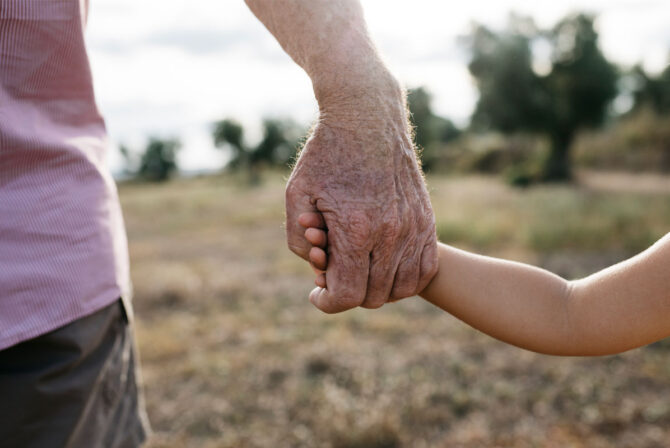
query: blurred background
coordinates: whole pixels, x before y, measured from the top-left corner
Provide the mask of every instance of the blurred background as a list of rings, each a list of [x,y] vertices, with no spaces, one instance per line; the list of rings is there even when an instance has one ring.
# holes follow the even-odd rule
[[[318,112],[309,81],[240,0],[183,0],[165,1],[96,0],[92,5],[87,38],[99,104],[107,120],[113,148],[109,163],[117,180],[128,228],[139,340],[149,414],[155,431],[151,447],[388,447],[479,446],[667,447],[670,433],[670,342],[664,341],[618,356],[590,359],[546,357],[513,348],[486,337],[416,297],[372,311],[354,310],[334,317],[321,314],[306,301],[313,280],[309,267],[285,248],[283,225],[283,189],[289,166]],[[409,105],[436,214],[441,241],[484,254],[533,263],[569,278],[579,278],[636,254],[670,231],[670,4],[665,1],[579,1],[473,0],[458,5],[444,2],[362,0],[370,30],[389,66],[409,91]]]

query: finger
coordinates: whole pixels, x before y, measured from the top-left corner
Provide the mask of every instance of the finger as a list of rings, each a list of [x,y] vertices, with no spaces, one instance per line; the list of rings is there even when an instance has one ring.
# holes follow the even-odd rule
[[[357,246],[348,239],[350,232],[343,232],[329,225],[329,243],[328,262],[326,275],[328,283],[327,289],[317,287],[310,295],[310,301],[318,308],[327,313],[336,313],[356,307],[362,304],[366,295],[369,266],[369,250]],[[367,235],[363,235],[361,241],[367,241]]]
[[[325,270],[319,269],[315,267],[312,263],[310,263],[310,267],[311,267],[316,276],[318,276],[325,273]]]
[[[315,207],[311,200],[310,196],[294,186],[289,182],[286,191],[286,229],[287,243],[290,250],[302,258],[307,260],[309,252],[312,246],[304,237],[304,228],[300,225],[298,217],[308,212],[313,215],[316,211]]]
[[[323,230],[313,227],[309,227],[305,232],[305,238],[314,246],[322,248],[325,248],[327,244],[327,233]]]
[[[325,229],[325,222],[323,217],[321,213],[317,212],[304,212],[298,217],[298,221],[301,226],[306,228],[310,228]]]
[[[326,288],[327,286],[326,282],[326,278],[325,274],[321,274],[317,276],[315,280],[315,285],[321,288]]]
[[[316,247],[311,247],[309,254],[309,260],[314,268],[318,269],[322,271],[327,270],[327,257],[326,253],[323,249]]]
[[[388,245],[383,245],[378,252],[373,252],[371,259],[371,263],[366,296],[365,300],[361,306],[365,308],[372,309],[378,308],[388,301],[393,285],[394,273],[396,269],[398,262],[391,259],[390,249],[394,246]]]
[[[438,253],[436,238],[431,237],[430,241],[425,245],[421,256],[420,275],[417,291],[418,294],[425,289],[438,271],[439,266]]]
[[[390,296],[393,300],[397,300],[415,295],[417,291],[418,280],[419,282],[421,252],[424,247],[419,247],[404,255],[400,261],[394,280]]]

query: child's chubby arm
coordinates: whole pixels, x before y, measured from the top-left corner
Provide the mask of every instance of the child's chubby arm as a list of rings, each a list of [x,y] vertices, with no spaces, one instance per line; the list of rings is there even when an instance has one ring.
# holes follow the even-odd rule
[[[443,244],[439,244],[439,271],[430,284],[419,295],[475,328],[505,342],[540,353],[573,356],[593,356],[619,353],[670,336],[670,233],[651,247],[637,256],[580,280],[568,281],[545,270],[524,264],[473,254]],[[317,273],[316,286],[326,287],[326,276],[323,272],[327,267],[327,234],[316,225],[316,217],[301,217],[301,223],[307,228],[305,236],[314,246],[309,256]]]
[[[505,342],[530,350],[546,354],[576,356],[593,356],[619,353],[670,336],[670,233],[648,250],[630,259],[580,280],[567,281],[545,270],[524,264],[477,255],[440,244],[438,273],[421,296],[477,329]]]

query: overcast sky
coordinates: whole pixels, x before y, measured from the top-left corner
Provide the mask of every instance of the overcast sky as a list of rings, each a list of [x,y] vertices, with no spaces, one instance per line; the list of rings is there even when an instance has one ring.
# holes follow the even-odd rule
[[[113,144],[124,142],[139,149],[148,135],[179,136],[185,144],[179,160],[185,169],[218,168],[224,162],[222,152],[213,149],[209,134],[209,124],[218,119],[234,116],[251,130],[251,137],[257,136],[260,120],[263,116],[288,116],[307,124],[316,117],[316,107],[309,79],[290,59],[240,0],[92,0],[87,35],[99,106],[105,116]],[[504,26],[510,11],[532,16],[540,26],[550,26],[572,10],[598,13],[597,26],[601,36],[602,49],[610,60],[629,66],[641,61],[650,71],[659,71],[667,64],[670,51],[670,0],[593,0],[573,1],[537,0],[470,0],[463,2],[446,2],[430,0],[362,0],[371,33],[391,69],[407,87],[426,86],[433,94],[435,111],[465,124],[476,100],[476,92],[466,69],[467,56],[459,45],[457,37],[467,33],[473,20],[496,28]],[[120,157],[114,151],[109,162],[114,170],[120,167]]]

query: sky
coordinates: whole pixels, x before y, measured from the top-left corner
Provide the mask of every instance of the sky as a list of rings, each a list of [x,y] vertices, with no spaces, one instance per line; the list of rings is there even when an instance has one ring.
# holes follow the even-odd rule
[[[235,118],[245,125],[250,143],[259,138],[261,118],[266,117],[290,117],[306,125],[317,118],[317,109],[309,78],[285,53],[241,0],[91,0],[87,33],[87,41],[99,107],[105,117],[113,146],[123,143],[136,150],[141,149],[148,136],[179,137],[184,144],[178,160],[184,170],[219,169],[226,161],[226,153],[213,147],[210,134],[212,123],[223,118]],[[370,32],[389,68],[407,88],[425,86],[432,93],[434,111],[465,125],[477,99],[477,92],[467,70],[467,55],[459,42],[459,36],[466,35],[475,21],[497,29],[504,26],[511,11],[533,17],[540,27],[549,27],[574,10],[595,13],[603,51],[610,60],[624,66],[640,63],[651,72],[658,72],[667,65],[670,52],[670,0],[593,0],[571,1],[539,0],[469,0],[465,2],[448,2],[429,0],[362,0]],[[117,150],[110,153],[109,164],[113,171],[121,170],[122,160]]]

